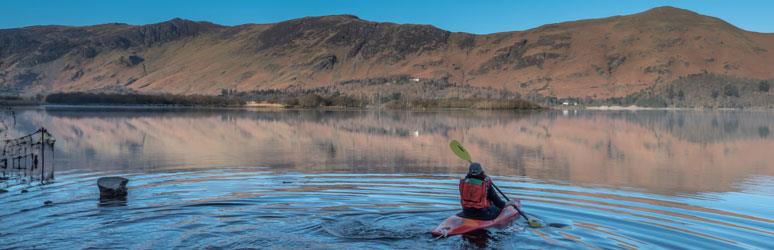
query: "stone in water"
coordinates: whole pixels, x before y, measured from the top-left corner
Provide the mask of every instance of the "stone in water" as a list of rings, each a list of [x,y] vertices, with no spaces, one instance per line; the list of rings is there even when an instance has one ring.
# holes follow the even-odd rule
[[[120,177],[103,177],[98,179],[98,185],[100,192],[100,198],[122,198],[127,195],[127,191],[126,184],[128,183],[128,179]]]

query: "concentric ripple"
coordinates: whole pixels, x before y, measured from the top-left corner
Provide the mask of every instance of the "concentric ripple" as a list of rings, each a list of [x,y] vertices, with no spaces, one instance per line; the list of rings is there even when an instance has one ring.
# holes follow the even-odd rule
[[[55,184],[29,187],[27,193],[19,192],[23,187],[11,187],[7,193],[0,194],[0,224],[1,248],[71,248],[76,241],[80,248],[247,248],[310,249],[351,248],[385,249],[404,248],[416,249],[485,247],[500,248],[558,248],[737,249],[771,249],[772,210],[736,211],[717,209],[737,199],[758,199],[765,204],[773,202],[765,194],[773,180],[769,177],[754,178],[746,184],[749,192],[676,196],[657,195],[626,190],[573,186],[541,182],[525,178],[494,177],[497,184],[512,197],[523,198],[524,211],[548,223],[570,224],[567,228],[527,228],[521,219],[509,228],[444,239],[433,238],[428,231],[458,209],[456,176],[419,174],[367,174],[333,173],[324,174],[276,172],[263,168],[230,168],[204,171],[197,170],[168,172],[96,172],[70,171],[60,173]],[[99,203],[96,178],[106,175],[121,175],[130,179],[130,195],[125,202]],[[45,200],[51,200],[53,205],[44,205]]]

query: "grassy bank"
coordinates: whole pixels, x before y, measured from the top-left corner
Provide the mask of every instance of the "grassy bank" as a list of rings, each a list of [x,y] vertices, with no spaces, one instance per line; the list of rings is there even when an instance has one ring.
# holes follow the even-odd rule
[[[542,109],[542,107],[534,103],[518,99],[509,100],[480,98],[468,98],[466,99],[451,98],[447,99],[427,99],[404,101],[396,101],[385,104],[386,108],[399,109],[491,109],[526,109],[530,110],[535,109]]]

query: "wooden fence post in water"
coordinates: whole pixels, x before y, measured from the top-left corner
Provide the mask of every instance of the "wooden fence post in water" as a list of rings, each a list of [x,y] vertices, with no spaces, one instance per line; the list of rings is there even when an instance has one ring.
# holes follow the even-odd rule
[[[0,156],[0,163],[2,163],[2,176],[6,177],[8,171],[15,172],[9,177],[3,180],[14,179],[19,182],[24,183],[28,183],[34,181],[37,175],[36,171],[40,171],[39,179],[41,184],[45,184],[54,178],[54,170],[53,166],[46,167],[45,151],[48,146],[52,151],[51,157],[53,157],[53,148],[55,140],[45,128],[41,128],[33,133],[14,139],[8,139],[3,141],[2,150]],[[40,137],[35,136],[40,132]],[[39,146],[39,150],[34,149]],[[47,170],[51,174],[46,174]],[[34,141],[39,138],[38,142]]]
[[[41,128],[39,131],[41,135],[40,147],[41,163],[41,181],[45,181],[45,147],[45,135],[46,131],[45,128]]]

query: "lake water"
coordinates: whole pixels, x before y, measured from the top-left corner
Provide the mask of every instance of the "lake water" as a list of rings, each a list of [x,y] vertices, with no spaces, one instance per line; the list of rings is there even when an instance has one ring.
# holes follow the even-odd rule
[[[0,185],[10,192],[0,194],[0,248],[121,248],[144,249],[186,248],[365,249],[495,248],[714,249],[773,249],[774,229],[774,111],[553,111],[533,112],[481,111],[290,111],[210,109],[50,108],[17,109],[10,136],[25,135],[44,125],[56,138],[55,155],[56,180],[52,185]],[[459,210],[457,180],[466,170],[466,166],[447,147],[451,139],[460,140],[504,192],[522,201],[524,211],[546,223],[564,223],[567,228],[528,228],[522,218],[507,228],[490,230],[462,237],[434,238],[428,232],[444,219]],[[115,175],[129,178],[129,197],[125,203],[99,204],[96,178]]]

